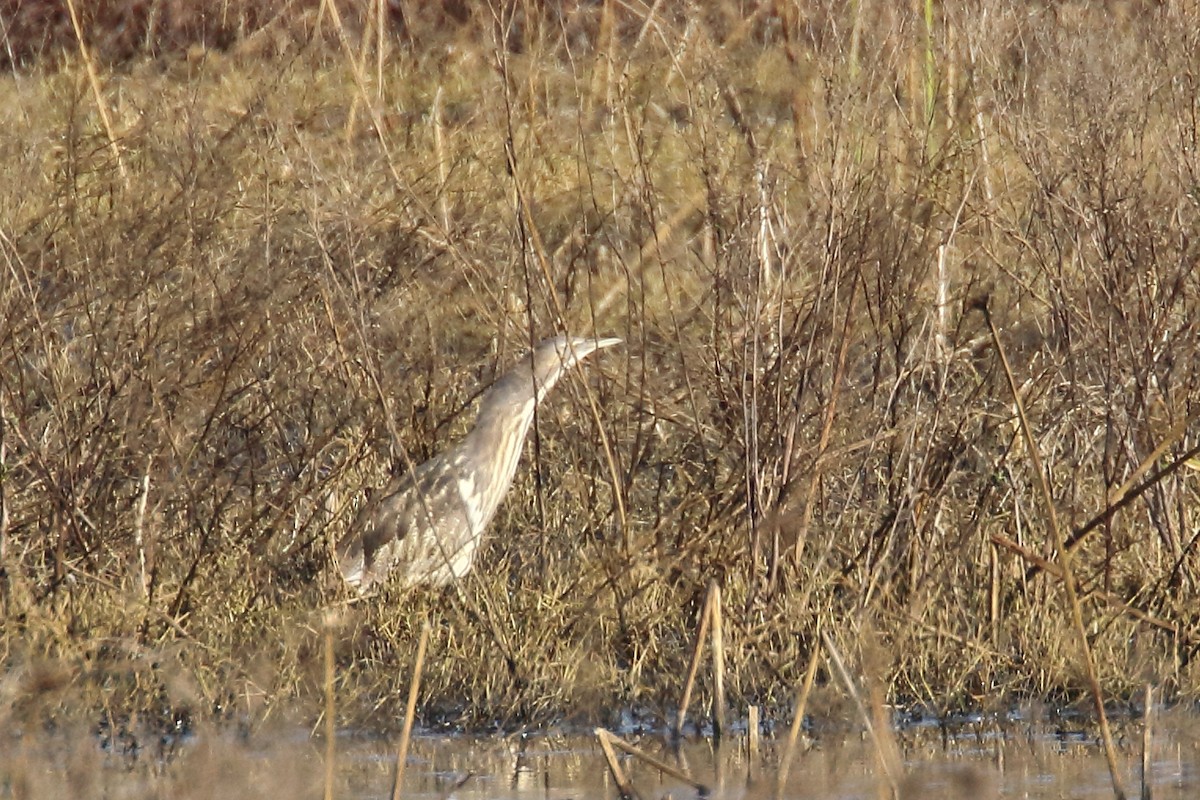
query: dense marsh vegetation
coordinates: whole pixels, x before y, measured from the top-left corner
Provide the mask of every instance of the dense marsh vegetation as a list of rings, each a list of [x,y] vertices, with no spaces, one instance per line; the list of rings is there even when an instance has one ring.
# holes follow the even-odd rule
[[[339,722],[391,726],[399,716],[418,629],[432,623],[421,708],[426,721],[478,727],[601,717],[626,707],[666,718],[678,700],[701,604],[711,579],[723,586],[730,702],[786,709],[822,630],[889,701],[942,711],[1085,699],[1088,681],[1048,510],[1075,544],[1070,565],[1098,684],[1113,702],[1129,701],[1150,681],[1173,700],[1200,696],[1196,445],[1199,441],[1200,14],[1193,3],[931,3],[511,4],[415,11],[400,3],[349,11],[315,3],[202,3],[194,20],[170,4],[99,4],[79,21],[85,49],[54,4],[25,4],[4,31],[8,72],[0,80],[0,491],[0,611],[5,715],[55,718],[74,708],[119,719],[315,717],[320,710],[322,626],[335,609]],[[473,397],[535,340],[562,330],[620,336],[627,343],[574,375],[544,407],[479,570],[457,590],[398,592],[353,604],[330,565],[330,550],[366,489],[443,447],[471,423]],[[845,717],[837,685],[822,667],[812,713]],[[1047,506],[1000,354],[1007,357],[1052,501]]]

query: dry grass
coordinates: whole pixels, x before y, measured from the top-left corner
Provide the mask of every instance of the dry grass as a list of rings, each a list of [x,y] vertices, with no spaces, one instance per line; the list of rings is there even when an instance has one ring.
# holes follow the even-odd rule
[[[946,709],[1082,699],[1088,688],[1061,580],[1029,569],[1028,553],[1054,560],[1046,512],[997,355],[975,305],[986,296],[1010,360],[1064,531],[1084,526],[1163,443],[1150,474],[1196,444],[1200,104],[1194,69],[1200,17],[1190,4],[981,4],[918,16],[897,5],[808,3],[737,11],[733,3],[642,17],[630,7],[516,4],[512,13],[391,23],[381,59],[369,20],[319,18],[313,9],[255,22],[216,49],[189,40],[116,62],[93,40],[101,92],[94,94],[71,47],[0,82],[0,389],[4,515],[0,527],[4,714],[49,719],[78,707],[112,720],[217,717],[259,721],[322,705],[322,609],[345,602],[328,554],[361,493],[398,466],[436,451],[469,425],[473,395],[532,341],[561,328],[622,336],[628,345],[590,363],[546,405],[479,571],[458,590],[390,594],[350,608],[336,637],[340,722],[398,727],[418,631],[432,625],[421,698],[425,722],[489,728],[565,717],[598,720],[629,706],[670,719],[709,580],[722,585],[730,702],[788,709],[822,629],[853,665],[870,661],[890,701]],[[1119,702],[1154,681],[1174,700],[1200,696],[1196,478],[1187,468],[1164,475],[1080,541],[1072,564],[1100,687]],[[96,108],[106,105],[116,150]],[[597,425],[614,445],[608,465]]]

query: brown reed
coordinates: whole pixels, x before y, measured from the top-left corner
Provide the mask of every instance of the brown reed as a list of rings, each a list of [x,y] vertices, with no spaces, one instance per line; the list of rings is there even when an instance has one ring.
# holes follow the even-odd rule
[[[416,708],[421,678],[423,671],[430,628],[427,621],[422,626],[412,670],[407,697],[404,720],[396,755],[394,777],[391,792],[391,800],[400,800],[403,779],[411,735],[416,717]]]

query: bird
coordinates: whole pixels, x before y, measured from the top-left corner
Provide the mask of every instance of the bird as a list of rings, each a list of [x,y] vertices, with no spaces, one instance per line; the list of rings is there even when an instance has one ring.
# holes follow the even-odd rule
[[[336,562],[346,584],[362,596],[384,583],[394,571],[401,586],[445,586],[465,576],[472,568],[484,532],[511,485],[536,407],[565,373],[597,350],[620,344],[622,339],[560,336],[544,340],[484,393],[473,428],[457,444],[392,480],[387,487],[366,502],[336,548]]]

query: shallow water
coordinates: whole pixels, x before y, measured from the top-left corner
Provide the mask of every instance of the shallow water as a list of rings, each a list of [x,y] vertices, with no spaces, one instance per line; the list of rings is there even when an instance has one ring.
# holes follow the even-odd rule
[[[94,733],[0,736],[0,798],[170,798],[176,799],[261,797],[323,798],[325,785],[325,743],[303,730],[286,727],[240,737],[224,732],[201,732],[170,741],[166,752],[155,753],[151,738],[142,740],[136,752],[98,743]],[[905,725],[893,734],[901,763],[896,781],[901,798],[990,800],[1004,798],[1100,800],[1114,797],[1101,748],[1083,726],[1064,721],[1031,724],[1010,720],[975,720],[948,726],[932,722]],[[486,737],[419,735],[412,741],[402,788],[406,799],[558,800],[619,797],[596,736],[576,732]],[[732,736],[717,750],[708,738],[694,737],[675,750],[662,734],[624,735],[625,739],[705,785],[714,800],[774,798],[783,738],[764,737],[756,757],[749,754],[745,736]],[[813,800],[850,800],[890,797],[889,785],[870,740],[858,732],[821,732],[799,749],[780,797]],[[1155,800],[1200,799],[1200,715],[1178,712],[1156,721],[1148,777]],[[390,799],[396,741],[345,734],[337,737],[332,797],[353,800]],[[635,758],[621,755],[620,762],[642,800],[697,798],[698,790]],[[1130,798],[1140,796],[1141,728],[1135,719],[1115,726],[1124,788]]]
[[[1055,729],[976,727],[945,736],[940,729],[899,735],[902,766],[897,781],[902,798],[1113,798],[1106,762],[1099,744],[1078,733]],[[617,789],[595,737],[545,735],[502,739],[418,737],[412,742],[403,787],[404,797],[498,800],[618,797]],[[636,745],[677,767],[708,788],[711,798],[773,798],[782,741],[764,739],[757,758],[750,758],[744,737],[715,750],[709,741],[692,741],[674,751],[661,736],[637,739]],[[795,757],[781,797],[838,800],[887,797],[888,784],[870,741],[857,735],[824,738]],[[1169,800],[1200,798],[1200,747],[1194,718],[1186,727],[1163,731],[1153,742],[1149,777],[1154,799]],[[341,742],[338,795],[364,800],[390,797],[395,754],[386,742]],[[695,789],[630,756],[620,758],[641,798],[685,798],[699,796]],[[1121,742],[1124,790],[1133,798],[1141,794],[1140,741]]]

